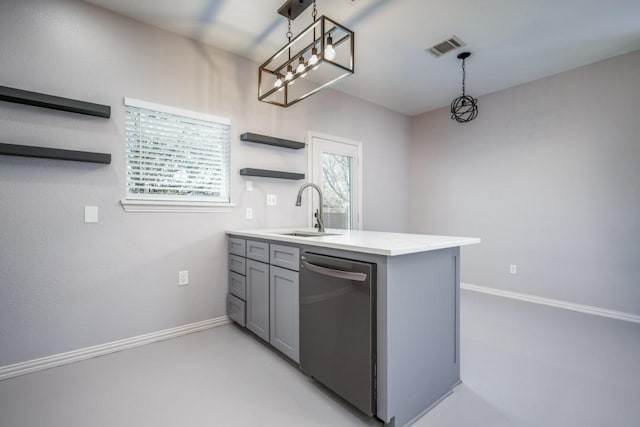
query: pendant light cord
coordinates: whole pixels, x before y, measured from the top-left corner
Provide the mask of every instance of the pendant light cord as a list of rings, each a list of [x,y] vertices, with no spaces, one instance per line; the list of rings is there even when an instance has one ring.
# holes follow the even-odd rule
[[[291,19],[292,18],[288,17],[288,32],[286,33],[289,43],[291,42],[292,33],[291,30]],[[288,52],[288,56],[290,62],[291,59],[291,49],[289,45]]]
[[[317,0],[313,0],[313,4],[312,19],[313,23],[315,23],[317,14],[316,1]],[[314,48],[315,50],[316,32],[316,27],[314,26],[313,30],[313,34]]]
[[[465,85],[466,75],[465,64],[465,60],[463,57],[462,62],[462,96],[465,96]]]

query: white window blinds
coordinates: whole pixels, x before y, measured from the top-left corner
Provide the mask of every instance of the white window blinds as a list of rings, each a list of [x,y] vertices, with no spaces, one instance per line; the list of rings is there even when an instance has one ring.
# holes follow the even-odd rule
[[[230,120],[208,115],[145,102],[125,97],[126,120],[127,199],[140,199],[213,202],[229,203],[230,159]]]

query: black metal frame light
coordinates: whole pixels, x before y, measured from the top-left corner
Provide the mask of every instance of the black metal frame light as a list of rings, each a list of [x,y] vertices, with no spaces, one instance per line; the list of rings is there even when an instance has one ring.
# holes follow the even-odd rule
[[[477,99],[465,94],[465,80],[466,76],[465,65],[465,59],[469,57],[472,54],[469,52],[462,52],[457,57],[462,60],[462,96],[457,98],[452,101],[450,109],[451,113],[451,119],[455,120],[459,123],[466,123],[471,121],[477,117],[478,113],[478,103]]]
[[[289,20],[288,43],[259,67],[258,86],[258,100],[284,107],[292,105],[354,73],[354,53],[355,47],[354,32],[326,16],[316,17],[315,0],[289,0],[278,11]],[[307,7],[313,3],[314,7],[312,17],[314,22],[303,30],[294,39],[290,30],[291,20],[296,18]]]

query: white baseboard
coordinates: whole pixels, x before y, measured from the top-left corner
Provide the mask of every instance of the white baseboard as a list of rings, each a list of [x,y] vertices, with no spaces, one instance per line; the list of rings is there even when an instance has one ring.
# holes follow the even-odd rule
[[[619,311],[607,309],[600,307],[580,304],[554,299],[542,297],[495,288],[482,286],[466,283],[461,283],[461,289],[522,301],[573,311],[593,315],[634,323],[640,323],[640,315]]]
[[[120,340],[58,354],[0,367],[0,381],[10,378],[83,360],[116,352],[200,331],[228,324],[232,321],[228,316],[223,316],[216,318],[202,321]]]

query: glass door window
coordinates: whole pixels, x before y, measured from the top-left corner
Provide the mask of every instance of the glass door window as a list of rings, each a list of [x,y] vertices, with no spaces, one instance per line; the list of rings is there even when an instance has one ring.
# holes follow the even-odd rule
[[[321,186],[324,196],[323,211],[324,223],[326,228],[350,229],[354,228],[353,180],[353,157],[331,153],[322,153],[322,182]]]
[[[362,192],[361,185],[361,146],[359,142],[345,140],[340,138],[310,134],[311,172],[312,181],[321,187],[323,194],[323,219],[326,228],[343,229],[361,229],[361,198]],[[317,209],[317,199],[314,197],[312,207],[314,213]]]

